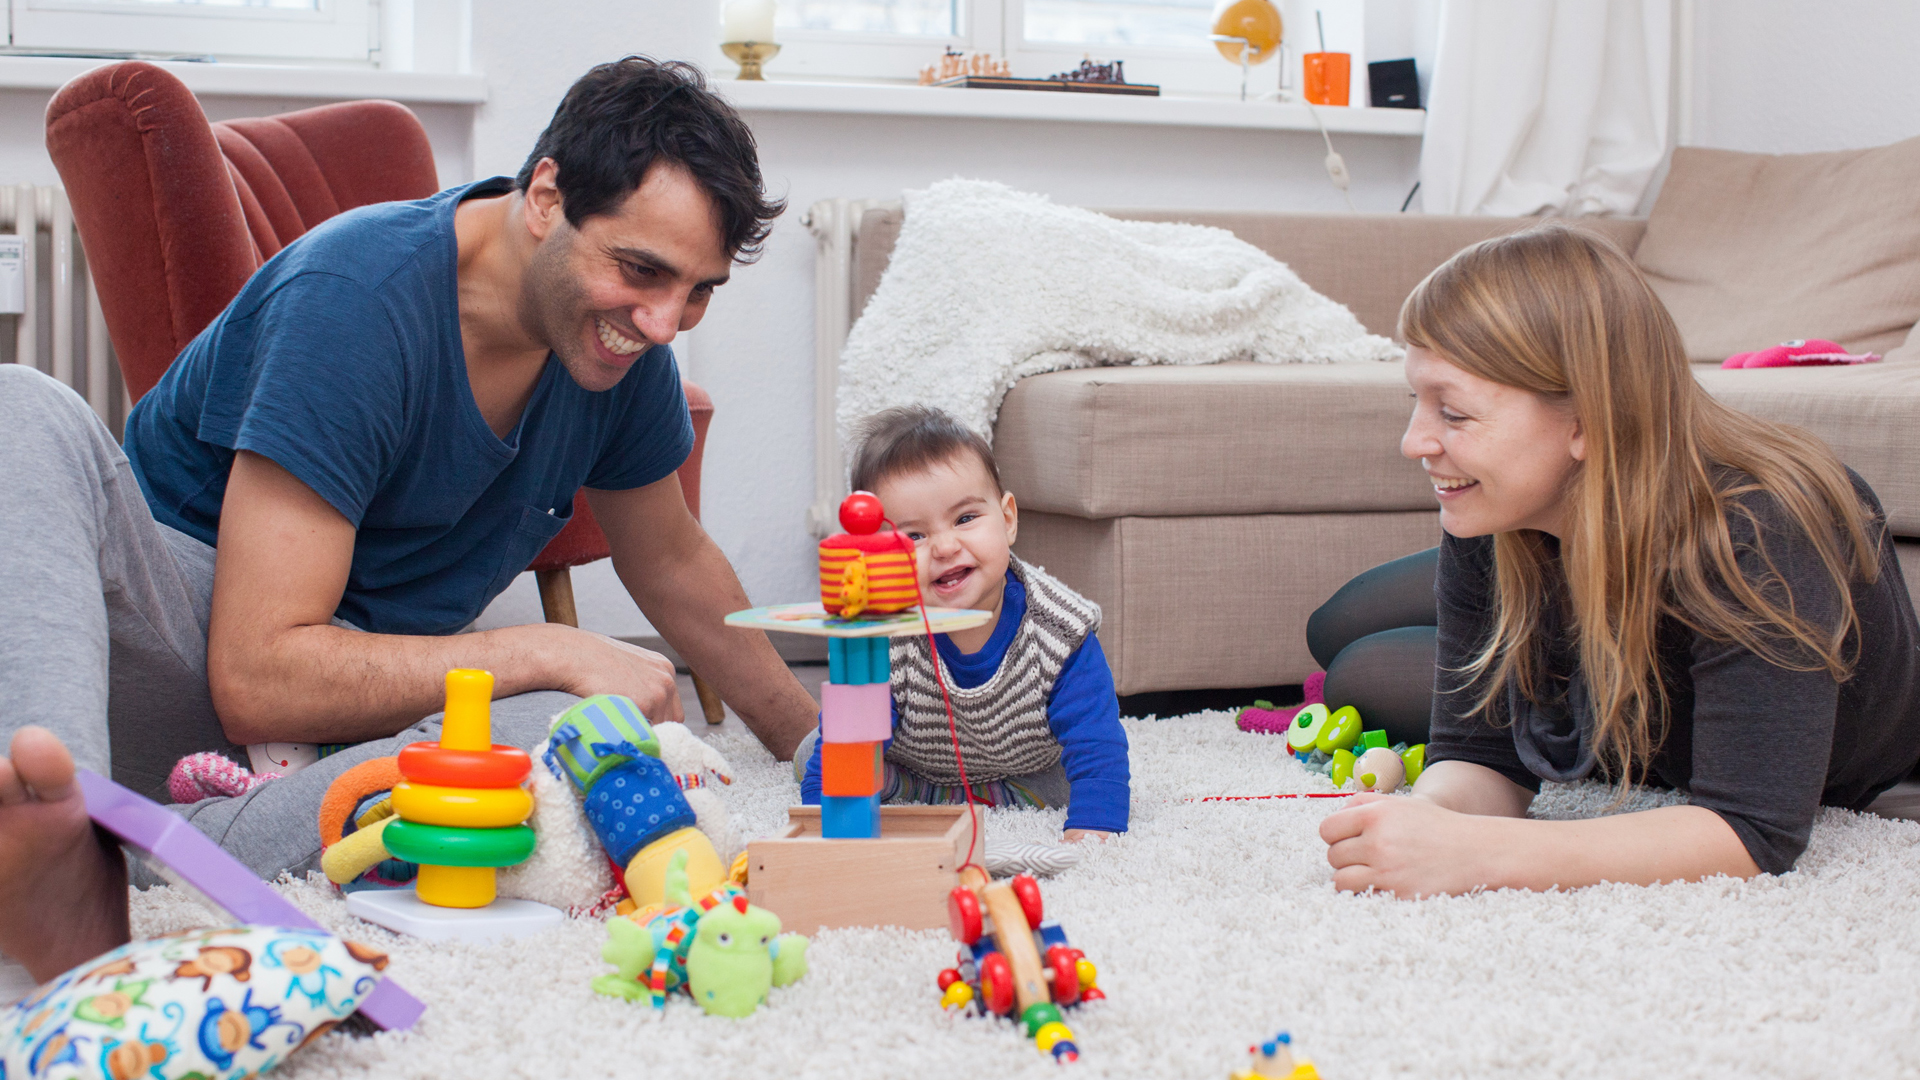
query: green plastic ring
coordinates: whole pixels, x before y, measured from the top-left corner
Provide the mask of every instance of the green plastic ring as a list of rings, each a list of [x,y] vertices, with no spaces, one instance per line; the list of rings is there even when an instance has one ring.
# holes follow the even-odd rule
[[[500,828],[467,828],[431,825],[394,819],[386,828],[382,838],[389,852],[396,857],[419,864],[464,867],[500,867],[516,865],[529,857],[535,846],[535,834],[531,828],[523,825]]]

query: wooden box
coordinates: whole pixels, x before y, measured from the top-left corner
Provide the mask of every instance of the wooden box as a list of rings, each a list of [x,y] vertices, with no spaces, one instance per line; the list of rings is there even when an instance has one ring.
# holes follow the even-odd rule
[[[810,935],[823,928],[890,925],[911,929],[935,929],[947,927],[947,899],[968,852],[972,826],[967,806],[881,806],[881,836],[876,839],[825,839],[818,806],[792,806],[785,834],[749,843],[749,901],[780,916],[784,930]],[[984,839],[972,850],[975,863],[984,861]]]

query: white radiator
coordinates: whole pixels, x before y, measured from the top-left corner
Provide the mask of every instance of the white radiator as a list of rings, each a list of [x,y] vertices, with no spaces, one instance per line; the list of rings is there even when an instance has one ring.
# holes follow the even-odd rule
[[[898,200],[835,198],[814,203],[799,220],[816,238],[816,303],[815,320],[816,388],[815,453],[816,497],[809,511],[809,523],[816,538],[839,532],[838,507],[847,490],[847,471],[838,431],[836,413],[840,356],[857,313],[852,310],[853,249],[866,210],[891,204]]]
[[[127,395],[113,354],[96,290],[74,227],[71,210],[63,189],[57,186],[24,185],[0,187],[0,359],[34,366],[79,392],[118,437]],[[3,334],[6,319],[14,324],[10,350]]]

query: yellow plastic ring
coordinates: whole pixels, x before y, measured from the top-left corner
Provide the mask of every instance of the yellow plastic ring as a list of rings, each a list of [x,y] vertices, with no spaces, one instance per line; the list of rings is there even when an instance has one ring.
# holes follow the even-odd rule
[[[393,807],[398,816],[408,821],[424,824],[471,828],[499,828],[521,824],[532,813],[533,799],[527,790],[518,786],[492,789],[447,787],[401,782],[392,789]]]

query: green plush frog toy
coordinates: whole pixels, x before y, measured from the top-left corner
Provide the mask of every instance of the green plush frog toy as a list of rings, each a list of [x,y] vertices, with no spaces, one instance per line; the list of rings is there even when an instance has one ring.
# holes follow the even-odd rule
[[[780,934],[780,920],[774,913],[750,904],[738,885],[724,885],[694,904],[687,891],[686,856],[685,851],[674,854],[666,875],[667,904],[611,919],[601,957],[618,971],[594,978],[594,991],[631,1000],[650,997],[656,1008],[663,1008],[669,991],[684,988],[709,1015],[745,1017],[766,1001],[771,987],[791,984],[805,974],[807,939],[799,934]]]

